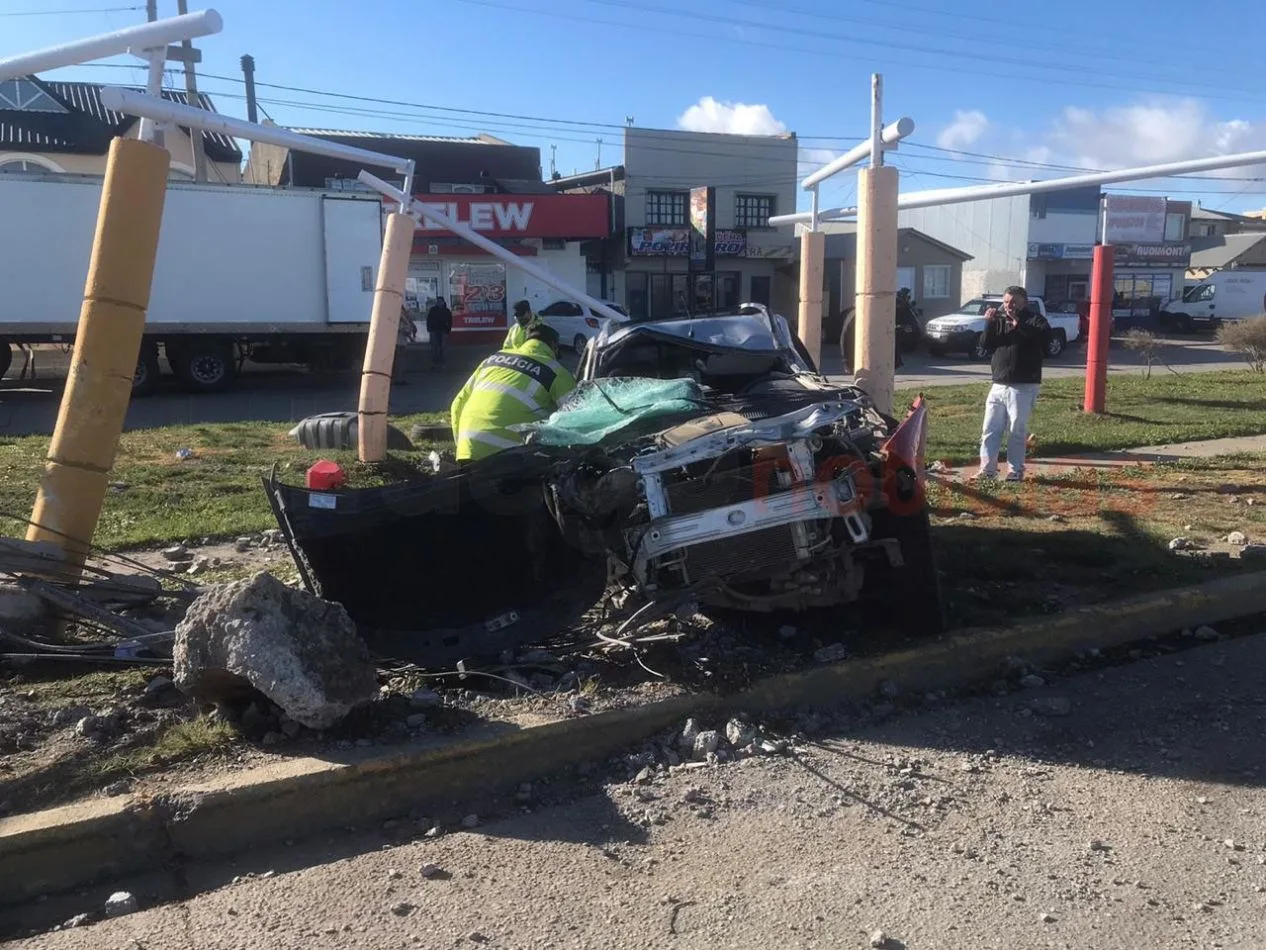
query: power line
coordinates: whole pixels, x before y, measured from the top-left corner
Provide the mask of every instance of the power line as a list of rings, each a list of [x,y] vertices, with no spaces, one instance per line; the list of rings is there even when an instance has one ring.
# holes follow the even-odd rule
[[[488,0],[457,0],[463,3],[525,14],[558,18],[573,22],[586,22],[619,28],[663,33],[663,27],[646,22],[621,21],[546,10],[531,9]],[[708,33],[673,29],[674,37],[700,39],[715,43],[727,43],[827,57],[838,63],[842,59],[837,51]],[[1112,90],[1137,94],[1147,91],[1136,87],[1107,85],[1101,81],[1064,79],[1033,75],[1035,69],[1056,69],[1060,67],[1026,63],[1024,69],[1006,75],[1007,83],[1034,83],[1044,85],[1063,85]],[[902,68],[959,74],[979,75],[980,64],[974,57],[935,50],[936,54],[972,60],[972,68],[959,68],[912,61],[902,62]],[[817,31],[800,31],[814,37],[829,38],[834,42],[861,42],[865,45],[883,45],[875,41],[862,41],[836,34],[823,34]],[[1201,92],[1207,98],[1243,102],[1261,102],[1263,98],[1244,95],[1220,95],[1210,92]],[[744,25],[763,30],[779,30],[760,23],[716,16],[717,21],[729,26]],[[630,4],[631,8],[644,12],[659,12],[668,15],[707,18],[707,14],[681,14],[667,8],[655,8]],[[891,60],[877,57],[849,56],[847,62],[865,62],[891,66]],[[1168,80],[1155,80],[1173,85],[1179,84]]]
[[[143,5],[139,6],[103,8],[48,10],[11,11],[0,12],[0,17],[18,17],[64,15],[95,14],[137,11],[146,9]]]

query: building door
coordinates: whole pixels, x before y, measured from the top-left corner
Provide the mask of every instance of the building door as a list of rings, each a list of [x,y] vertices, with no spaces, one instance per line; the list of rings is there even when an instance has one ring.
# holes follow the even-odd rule
[[[751,289],[750,298],[752,302],[762,304],[767,307],[771,306],[771,284],[772,278],[768,276],[751,276]]]
[[[444,295],[441,284],[442,275],[439,263],[421,262],[410,261],[405,285],[404,304],[407,309],[416,313],[425,314],[439,297]]]

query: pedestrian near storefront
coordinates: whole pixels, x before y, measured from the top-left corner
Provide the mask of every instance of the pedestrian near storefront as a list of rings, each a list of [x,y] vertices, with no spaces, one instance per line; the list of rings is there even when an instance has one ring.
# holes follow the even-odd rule
[[[432,366],[437,368],[442,367],[444,360],[444,348],[445,336],[452,331],[452,314],[442,297],[438,297],[433,305],[429,308],[426,319],[426,324],[430,345]]]
[[[1050,326],[1037,310],[1029,306],[1027,294],[1023,287],[1011,286],[1004,294],[1001,308],[990,308],[985,315],[984,348],[991,356],[992,385],[987,396],[979,451],[980,467],[973,479],[993,479],[997,477],[998,457],[1004,433],[1009,431],[1007,442],[1008,482],[1023,479],[1029,420],[1038,397],[1042,376],[1042,368]]]

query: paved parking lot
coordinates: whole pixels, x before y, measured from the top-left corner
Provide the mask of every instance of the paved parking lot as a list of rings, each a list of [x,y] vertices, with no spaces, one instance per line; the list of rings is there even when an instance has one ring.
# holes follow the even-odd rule
[[[315,413],[356,409],[360,379],[354,374],[338,377],[313,376],[302,369],[248,366],[233,391],[222,394],[192,396],[170,389],[132,403],[126,423],[129,430],[171,425],[251,421],[295,422]],[[0,383],[0,435],[15,436],[50,433],[55,422],[69,356],[58,351],[40,351],[38,369],[40,377],[36,382],[7,379]],[[450,346],[448,369],[439,372],[429,369],[425,345],[412,349],[408,384],[392,391],[392,410],[399,413],[446,411],[454,393],[486,350]],[[926,387],[985,381],[989,378],[989,364],[955,356],[931,358],[924,352],[904,355],[905,364],[897,375],[899,387]],[[1176,369],[1188,372],[1244,368],[1244,362],[1205,335],[1168,340],[1163,357]],[[1077,376],[1084,372],[1085,348],[1074,346],[1047,365],[1046,377]],[[1140,372],[1139,357],[1115,341],[1112,350],[1112,372]],[[841,371],[838,349],[829,346],[823,360],[824,371],[833,376]]]

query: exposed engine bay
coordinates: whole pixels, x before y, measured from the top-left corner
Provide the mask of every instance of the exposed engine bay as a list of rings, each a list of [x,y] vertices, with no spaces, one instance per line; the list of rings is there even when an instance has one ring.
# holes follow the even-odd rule
[[[702,398],[690,418],[621,440],[612,440],[554,468],[546,487],[549,509],[570,542],[609,554],[610,580],[663,607],[694,602],[761,611],[829,606],[854,602],[863,591],[868,567],[899,568],[905,564],[900,540],[876,529],[875,511],[892,516],[887,489],[892,486],[889,440],[896,428],[858,387],[833,385],[813,370],[780,319],[754,307],[751,312],[722,317],[622,326],[614,336],[599,335],[584,356],[581,385],[603,387],[647,366],[647,352],[654,352],[654,370],[693,379]],[[912,500],[922,465],[923,417],[920,410],[904,480],[905,494]]]

